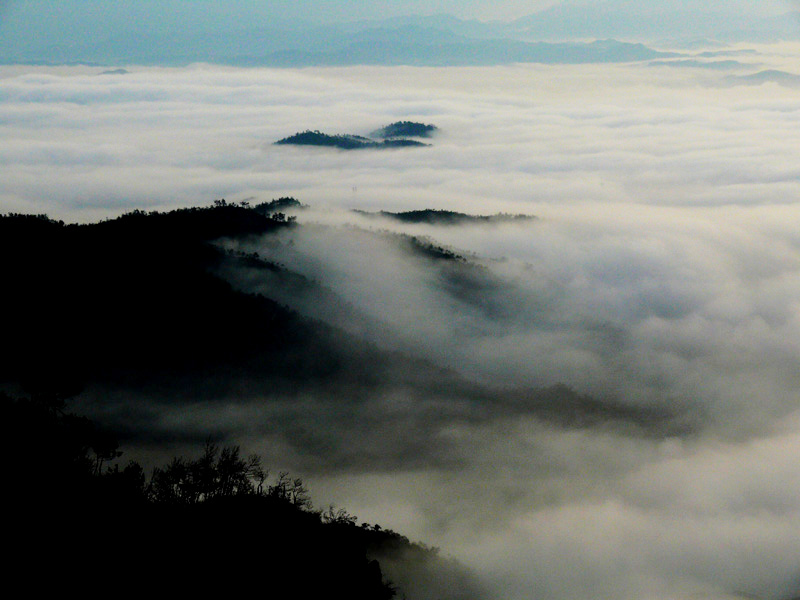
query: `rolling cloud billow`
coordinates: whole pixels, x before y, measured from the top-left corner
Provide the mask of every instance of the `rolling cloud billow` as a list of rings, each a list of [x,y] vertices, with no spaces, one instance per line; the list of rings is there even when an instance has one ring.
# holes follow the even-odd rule
[[[284,318],[295,355],[269,354],[272,360],[236,367],[242,348],[204,346],[231,361],[212,374],[162,375],[142,383],[125,375],[96,377],[75,400],[75,408],[125,431],[127,452],[146,463],[191,448],[210,434],[263,455],[267,464],[302,474],[321,506],[333,501],[370,522],[380,522],[439,547],[472,568],[488,598],[607,599],[688,598],[788,600],[800,594],[800,416],[797,395],[800,328],[799,140],[797,90],[777,80],[738,80],[770,69],[797,74],[792,44],[780,44],[737,55],[729,69],[651,68],[647,62],[616,65],[515,65],[487,68],[358,67],[292,70],[242,69],[203,65],[175,68],[36,67],[0,66],[0,170],[0,204],[5,212],[44,213],[65,221],[96,222],[135,209],[166,211],[219,200],[254,205],[283,196],[297,197],[307,208],[284,208],[297,221],[268,230],[239,231],[215,241],[208,284],[223,300],[231,290],[267,297],[270,313]],[[272,142],[306,129],[363,135],[398,119],[436,124],[431,146],[383,151],[277,146]],[[368,213],[436,208],[475,215],[526,214],[536,219],[416,223]],[[147,294],[124,283],[141,275],[120,262],[115,284],[157,315]],[[125,239],[149,258],[176,244],[133,236]],[[175,310],[206,310],[185,273],[186,292]],[[167,287],[181,270],[164,268],[160,281]],[[261,314],[243,299],[238,315]],[[223,326],[209,340],[228,340]]]

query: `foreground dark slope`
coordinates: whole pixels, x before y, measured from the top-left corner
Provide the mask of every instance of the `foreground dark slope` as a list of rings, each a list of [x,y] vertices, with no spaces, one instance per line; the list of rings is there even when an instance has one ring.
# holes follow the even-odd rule
[[[252,472],[225,493],[193,495],[200,460],[175,459],[148,479],[137,465],[107,470],[118,456],[114,430],[133,442],[156,438],[153,419],[133,422],[138,398],[173,405],[185,399],[229,397],[228,388],[246,380],[246,387],[266,395],[323,388],[336,397],[338,388],[374,388],[390,363],[412,373],[420,369],[411,359],[389,355],[260,295],[238,292],[215,274],[224,263],[245,264],[254,259],[228,254],[210,242],[221,238],[269,234],[295,225],[282,215],[219,203],[214,207],[148,214],[138,212],[94,225],[65,225],[42,216],[11,215],[0,219],[0,233],[9,298],[1,368],[3,388],[28,390],[31,400],[0,394],[7,493],[13,511],[25,526],[7,539],[17,550],[14,572],[29,579],[44,565],[59,582],[113,592],[120,583],[118,570],[108,567],[88,574],[84,557],[104,548],[133,580],[125,585],[144,594],[154,577],[163,591],[190,593],[250,593],[255,582],[241,573],[253,573],[273,594],[312,597],[332,594],[365,599],[391,598],[395,589],[406,597],[444,577],[448,578],[447,598],[477,597],[474,580],[461,566],[381,526],[356,525],[355,518],[341,511],[316,512],[292,479],[256,487]],[[102,403],[120,410],[105,429],[65,411],[64,401],[85,388],[100,392]],[[210,421],[203,436],[218,434]],[[262,268],[281,269],[276,265],[257,261]],[[48,582],[40,590],[54,590]]]
[[[10,581],[46,594],[72,587],[103,594],[201,594],[243,595],[266,586],[269,596],[315,598],[330,596],[364,600],[387,600],[393,597],[415,598],[417,590],[436,590],[435,579],[446,576],[452,584],[443,597],[454,600],[480,597],[471,574],[458,563],[440,557],[437,550],[413,542],[393,531],[364,523],[358,525],[354,516],[341,509],[315,510],[302,480],[283,472],[270,479],[257,456],[241,457],[237,446],[218,447],[208,441],[198,459],[177,457],[148,476],[136,462],[108,467],[120,456],[114,436],[86,418],[65,412],[63,403],[49,394],[17,399],[0,392],[0,418],[6,509],[15,516],[16,527],[6,527],[6,546],[13,550],[6,562]]]

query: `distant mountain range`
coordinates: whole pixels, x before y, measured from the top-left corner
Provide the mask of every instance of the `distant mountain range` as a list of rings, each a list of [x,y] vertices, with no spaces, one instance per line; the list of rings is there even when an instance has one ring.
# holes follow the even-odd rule
[[[231,63],[243,66],[276,66],[283,67],[369,65],[455,66],[486,66],[516,63],[574,64],[630,62],[678,56],[677,54],[656,51],[641,44],[628,43],[611,40],[596,41],[591,43],[575,42],[557,43],[529,42],[507,39],[474,39],[455,36],[435,30],[406,29],[404,36],[400,30],[391,31],[379,30],[368,32],[350,41],[315,52],[304,50],[285,50],[259,55],[230,57]]]
[[[233,7],[227,12],[197,11],[187,3],[167,2],[159,13],[140,7],[134,15],[110,7],[101,12],[52,10],[47,3],[33,1],[6,13],[0,21],[0,63],[93,64],[104,66],[139,64],[181,65],[196,62],[279,67],[373,64],[431,65],[488,65],[521,62],[558,63],[624,62],[659,58],[665,55],[635,42],[691,48],[696,43],[707,48],[717,42],[770,41],[800,38],[800,11],[780,13],[777,3],[751,11],[668,5],[657,7],[617,1],[557,5],[509,22],[466,20],[447,15],[394,17],[386,19],[321,24],[281,18],[266,7],[249,12]]]
[[[416,18],[312,27],[299,24],[278,27],[257,24],[252,27],[219,34],[187,29],[166,33],[154,33],[133,28],[117,32],[113,35],[93,32],[91,37],[64,40],[26,36],[0,28],[0,63],[65,64],[87,64],[107,67],[132,64],[176,66],[199,62],[245,66],[287,67],[364,65],[463,66],[534,62],[553,64],[621,62],[652,60],[676,55],[654,50],[641,44],[608,40],[591,42],[577,41],[553,43],[538,41],[523,28],[512,24],[502,26],[443,17],[439,18]]]
[[[649,66],[654,67],[692,68],[708,69],[713,70],[727,70],[741,68],[746,68],[752,66],[735,60],[728,60],[708,61],[692,59],[686,59],[682,60],[660,60],[649,63]]]
[[[800,87],[800,75],[779,70],[763,70],[756,73],[739,76],[732,75],[725,78],[726,82],[733,85],[760,85],[766,83],[776,83],[783,86],[790,87]]]
[[[611,37],[629,40],[646,40],[654,42],[665,40],[677,41],[682,44],[693,39],[706,38],[728,42],[749,41],[776,41],[782,39],[796,39],[800,33],[800,12],[786,12],[782,15],[777,5],[759,7],[755,4],[752,10],[722,10],[711,5],[698,8],[702,3],[663,2],[657,4],[607,0],[588,3],[570,3],[558,4],[513,22],[509,26],[516,35],[545,40],[600,38]]]

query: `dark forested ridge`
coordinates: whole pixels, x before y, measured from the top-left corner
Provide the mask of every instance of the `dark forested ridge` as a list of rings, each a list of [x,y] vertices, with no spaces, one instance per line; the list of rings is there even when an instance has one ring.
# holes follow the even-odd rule
[[[349,150],[369,148],[373,148],[379,146],[376,142],[367,138],[360,136],[348,134],[341,134],[331,135],[316,131],[306,131],[297,133],[279,140],[274,144],[281,145],[316,146],[333,147],[345,150]]]
[[[293,197],[282,197],[268,202],[259,203],[252,207],[255,211],[265,215],[272,215],[287,210],[293,210],[306,208],[306,206]]]
[[[134,371],[138,376],[228,366],[257,355],[272,356],[289,340],[303,341],[308,326],[289,310],[263,297],[232,292],[230,285],[209,272],[225,258],[221,250],[208,242],[220,237],[262,234],[293,226],[281,212],[267,216],[241,206],[228,205],[222,201],[213,207],[181,210],[168,213],[129,213],[119,218],[91,225],[66,225],[41,216],[9,215],[0,219],[0,249],[4,258],[4,276],[9,292],[6,307],[8,318],[0,363],[0,380],[21,380],[40,385],[47,379],[69,380],[76,383],[122,376]]]
[[[133,460],[120,467],[121,454],[114,436],[87,419],[67,412],[62,398],[47,393],[19,399],[0,392],[6,510],[24,526],[6,528],[6,547],[12,550],[7,562],[12,583],[38,578],[33,585],[38,591],[51,592],[78,584],[85,590],[115,593],[152,592],[154,586],[163,593],[198,594],[245,594],[263,586],[272,595],[312,598],[328,596],[372,600],[406,597],[403,580],[450,575],[464,598],[475,595],[471,575],[457,563],[440,557],[437,549],[418,544],[393,531],[365,523],[359,525],[355,516],[331,506],[324,510],[315,510],[303,481],[283,471],[271,476],[256,455],[242,457],[237,446],[220,447],[208,441],[197,458],[178,457],[148,474]],[[390,581],[381,563],[386,563],[396,578]]]
[[[337,294],[263,256],[230,251],[219,240],[267,239],[303,227],[282,211],[302,207],[294,198],[283,198],[253,207],[217,201],[213,206],[160,213],[135,211],[114,219],[87,225],[68,225],[40,215],[8,215],[0,217],[0,246],[6,290],[4,342],[0,347],[0,386],[37,393],[64,393],[99,385],[107,391],[127,390],[177,403],[179,398],[212,398],[233,388],[263,395],[314,389],[329,397],[366,398],[387,385],[419,390],[426,397],[461,395],[495,407],[511,407],[498,392],[470,381],[415,354],[389,345],[380,348],[351,330],[315,317],[313,310],[297,312],[303,302],[320,305],[325,314],[349,309],[325,303]],[[412,235],[362,232],[363,236],[393,235],[398,246],[425,261],[444,291],[473,309],[495,311],[483,295],[501,285],[486,268],[433,241]],[[477,218],[444,211],[425,210],[391,214],[407,222],[458,222]],[[255,293],[231,284],[250,271],[270,282]],[[588,412],[599,419],[609,404],[584,398],[573,407],[593,407]],[[546,390],[524,390],[519,398],[552,397]],[[350,320],[366,327],[381,327],[355,312]],[[143,424],[126,423],[131,435]],[[627,411],[614,409],[615,418]]]
[[[113,385],[142,385],[148,382],[197,377],[209,383],[255,374],[273,387],[298,381],[331,383],[337,377],[381,375],[381,356],[363,344],[342,344],[340,333],[322,323],[300,317],[293,310],[266,297],[237,291],[213,272],[222,265],[248,258],[231,256],[210,241],[221,238],[269,234],[295,225],[292,219],[273,209],[291,204],[285,198],[275,206],[248,207],[226,204],[161,213],[134,212],[115,219],[91,225],[65,225],[42,216],[10,215],[0,218],[0,249],[5,257],[3,274],[9,290],[6,306],[8,316],[0,358],[0,381],[73,388],[98,380]],[[372,355],[372,368],[368,374],[356,366]]]

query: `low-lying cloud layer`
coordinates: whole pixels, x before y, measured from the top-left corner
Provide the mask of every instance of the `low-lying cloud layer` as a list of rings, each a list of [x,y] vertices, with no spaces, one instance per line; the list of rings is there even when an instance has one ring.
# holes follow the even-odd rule
[[[291,194],[315,208],[298,214],[301,225],[276,243],[254,240],[248,246],[331,289],[356,310],[384,326],[375,341],[407,350],[475,379],[511,386],[565,383],[584,393],[637,408],[686,409],[693,423],[683,434],[647,436],[621,427],[555,425],[523,411],[490,412],[463,399],[441,404],[441,393],[423,399],[397,390],[346,405],[315,396],[260,404],[257,392],[233,402],[161,409],[160,427],[201,431],[210,424],[276,465],[301,470],[321,504],[332,500],[362,517],[441,546],[475,568],[496,598],[790,598],[800,590],[800,424],[797,395],[800,328],[800,207],[800,103],[794,89],[774,83],[741,86],[728,77],[772,68],[792,73],[796,47],[783,45],[736,57],[744,65],[729,69],[654,69],[643,65],[572,67],[515,66],[486,69],[365,68],[289,71],[219,69],[200,65],[185,69],[129,69],[129,74],[99,74],[100,69],[0,67],[1,208],[87,222],[135,208],[164,209],[226,199],[260,201]],[[365,133],[400,118],[432,122],[442,129],[429,148],[377,152],[277,147],[271,142],[303,129]],[[500,211],[538,215],[537,221],[501,225],[441,227],[369,220],[347,210],[405,210],[425,207],[486,214]],[[445,269],[415,255],[384,230],[427,237],[466,256],[470,262]],[[341,313],[314,315],[350,327]],[[230,272],[241,287],[259,283]]]
[[[768,83],[762,86],[730,85],[725,75],[755,73],[771,67],[793,73],[794,46],[768,48],[751,60],[761,66],[730,73],[648,68],[644,65],[608,66],[523,66],[455,69],[367,68],[284,70],[241,70],[199,66],[182,69],[128,69],[131,73],[99,75],[101,69],[4,67],[0,71],[3,146],[0,164],[15,176],[1,182],[0,201],[5,209],[45,211],[59,217],[88,219],[113,215],[123,208],[186,205],[221,197],[234,200],[292,194],[315,206],[332,205],[393,210],[429,206],[486,212],[497,210],[540,213],[550,205],[604,202],[645,204],[704,205],[787,203],[798,187],[795,90]],[[364,134],[398,118],[435,122],[443,131],[432,148],[355,154],[271,146],[272,142],[304,129]]]
[[[791,207],[761,208],[755,217],[751,210],[736,208],[693,209],[690,221],[684,208],[625,209],[613,204],[611,215],[554,208],[549,218],[516,224],[443,227],[366,222],[356,215],[319,214],[317,219],[349,219],[350,226],[313,226],[314,212],[299,215],[303,228],[287,233],[281,244],[247,244],[244,250],[254,250],[336,291],[351,306],[386,327],[374,329],[377,344],[391,332],[401,347],[480,380],[509,385],[550,385],[565,381],[586,393],[646,406],[689,404],[725,423],[731,414],[749,413],[747,423],[793,410],[795,402],[797,343],[800,325],[795,298],[800,289],[800,248],[791,222]],[[382,226],[441,243],[469,257],[468,263],[431,266],[427,260],[415,260],[395,237],[376,232]],[[318,302],[309,314],[342,325],[342,319],[326,317],[326,307]],[[274,295],[269,286],[255,289]]]

